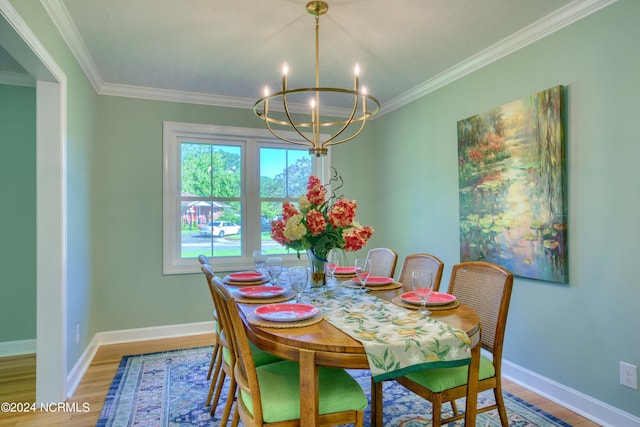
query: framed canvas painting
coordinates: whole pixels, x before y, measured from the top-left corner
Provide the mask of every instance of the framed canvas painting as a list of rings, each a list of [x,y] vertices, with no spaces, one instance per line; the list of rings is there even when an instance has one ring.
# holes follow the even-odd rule
[[[517,276],[560,283],[568,283],[567,212],[566,206],[564,108],[563,86],[557,86],[459,121],[457,125],[460,217],[460,261],[486,261],[503,266]]]

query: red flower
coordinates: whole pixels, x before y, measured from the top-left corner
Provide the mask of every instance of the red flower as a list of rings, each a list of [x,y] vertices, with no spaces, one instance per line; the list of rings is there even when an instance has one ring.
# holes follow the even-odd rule
[[[373,228],[369,226],[363,227],[358,225],[344,231],[343,236],[345,240],[345,251],[357,251],[363,248],[366,244],[368,240],[373,234]]]
[[[315,209],[311,209],[307,214],[307,226],[312,236],[318,236],[326,230],[327,224],[325,219],[322,213]]]
[[[300,213],[295,207],[294,205],[289,202],[284,202],[283,205],[282,215],[283,219],[285,222],[291,217]]]
[[[282,245],[289,243],[289,239],[286,238],[283,233],[286,224],[285,220],[275,220],[271,222],[271,238]]]
[[[339,199],[334,205],[328,215],[330,224],[336,228],[341,228],[346,227],[352,224],[355,219],[356,213],[357,204],[355,200],[351,201],[344,199]]]
[[[309,177],[307,188],[307,193],[306,197],[310,204],[313,205],[318,206],[323,204],[325,200],[326,196],[326,190],[318,178],[313,175]]]
[[[477,163],[482,163],[483,157],[481,152],[475,148],[472,148],[469,152],[468,156],[470,160],[471,160]]]
[[[374,231],[372,227],[364,227],[355,222],[357,202],[333,195],[327,199],[327,190],[316,176],[309,176],[306,194],[301,196],[298,209],[291,202],[284,202],[282,206],[282,219],[272,221],[271,237],[280,244],[297,251],[312,250],[319,258],[326,258],[331,249],[342,249],[346,251],[356,251],[363,248]],[[331,179],[339,184],[337,188],[341,188],[342,178],[336,175]]]

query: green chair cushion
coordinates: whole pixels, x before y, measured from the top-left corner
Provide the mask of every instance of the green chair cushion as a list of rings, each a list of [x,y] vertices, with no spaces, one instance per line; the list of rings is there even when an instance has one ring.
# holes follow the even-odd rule
[[[256,367],[276,362],[284,360],[274,355],[260,349],[252,343],[250,342],[251,351],[254,359],[254,363]],[[230,355],[228,349],[225,347],[223,347],[223,358],[226,363],[230,366]]]
[[[265,423],[296,419],[300,418],[299,364],[291,361],[283,361],[256,368],[261,392],[263,419]],[[325,414],[350,410],[363,410],[368,404],[367,397],[355,379],[342,369],[319,367],[319,414]],[[251,397],[245,393],[241,393],[241,397],[249,412],[253,412]]]
[[[276,356],[272,354],[260,349],[251,342],[249,342],[252,354],[254,359],[254,363],[256,367],[262,366],[264,365],[282,361],[283,359]]]
[[[442,368],[426,369],[405,375],[405,377],[422,386],[432,391],[437,393],[463,385],[467,384],[468,370],[468,366],[462,366],[451,368]],[[495,373],[494,367],[492,361],[485,356],[481,356],[479,378],[481,380],[493,377]]]

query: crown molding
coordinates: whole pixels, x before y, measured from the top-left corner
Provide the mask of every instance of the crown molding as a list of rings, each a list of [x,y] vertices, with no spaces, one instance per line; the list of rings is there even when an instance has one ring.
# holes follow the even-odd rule
[[[118,84],[104,83],[97,92],[101,95],[127,97],[152,100],[185,103],[246,109],[253,110],[255,99],[217,95],[202,93],[157,88]],[[344,108],[332,107],[323,107],[323,114],[331,116],[340,117],[350,113],[351,111]],[[304,113],[308,111],[308,105],[297,103],[288,103],[290,111],[294,113]],[[283,112],[284,108],[270,104],[270,109],[277,111]]]
[[[504,39],[448,69],[431,79],[398,96],[384,103],[378,116],[382,116],[416,100],[496,61],[578,21],[616,2],[618,0],[575,0],[573,2]]]
[[[103,79],[91,55],[64,5],[61,0],[41,0],[42,5],[61,35],[82,69],[94,88],[95,92],[99,92],[104,83]]]
[[[37,82],[28,74],[24,73],[20,73],[5,71],[0,71],[0,84],[16,86],[35,87]]]
[[[417,86],[385,102],[375,118],[380,117],[414,101],[467,75],[576,22],[616,2],[618,0],[574,0],[573,2],[476,54]],[[174,102],[190,103],[234,108],[253,109],[255,99],[251,99],[227,96],[108,83],[104,82],[88,50],[61,0],[41,0],[42,4],[61,34],[98,94]],[[337,116],[343,115],[348,110],[340,108],[326,109],[327,114]],[[307,107],[303,105],[296,105],[294,111],[306,111]]]
[[[197,92],[182,91],[158,88],[110,83],[103,83],[97,92],[98,94],[102,95],[126,97],[154,100],[207,105],[246,109],[253,108],[253,100],[245,98],[215,95]]]

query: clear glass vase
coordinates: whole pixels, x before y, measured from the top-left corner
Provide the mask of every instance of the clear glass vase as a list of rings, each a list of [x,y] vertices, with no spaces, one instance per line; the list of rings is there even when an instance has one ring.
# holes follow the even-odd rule
[[[309,260],[310,270],[310,274],[311,288],[322,288],[327,285],[326,276],[326,268],[327,260],[317,256],[312,250],[307,250],[307,255]]]

